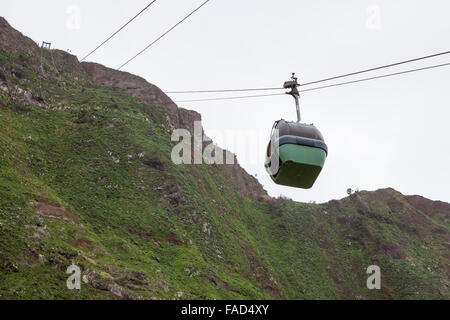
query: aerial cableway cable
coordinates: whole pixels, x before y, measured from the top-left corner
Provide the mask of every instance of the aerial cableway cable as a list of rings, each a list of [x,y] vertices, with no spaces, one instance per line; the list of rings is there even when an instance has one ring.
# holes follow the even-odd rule
[[[286,95],[283,93],[277,93],[275,94],[270,94],[256,95],[238,96],[228,97],[208,98],[203,99],[189,100],[175,101],[176,103],[187,102],[195,102],[206,101],[225,100],[232,100],[249,98],[253,98],[264,97],[273,96]]]
[[[199,10],[211,0],[207,0],[204,2],[198,7],[186,16],[172,27],[143,49],[119,67],[117,70],[120,70],[126,65],[135,59],[155,44],[173,30],[195,13]]]
[[[377,67],[359,71],[345,74],[343,75],[336,76],[315,81],[300,84],[300,86],[304,86],[323,82],[333,80],[340,79],[340,78],[352,76],[364,73],[375,71],[400,65],[419,61],[444,55],[450,54],[450,51],[444,51],[446,52],[442,52],[417,58],[402,61],[390,64]]]
[[[82,57],[81,62],[84,61],[90,56],[94,53],[104,45],[121,31],[139,16],[144,12],[152,5],[157,1],[155,0],[153,0],[137,14],[125,24],[116,31],[109,37],[104,41],[88,54],[83,58]]]
[[[278,90],[285,89],[282,87],[274,87],[272,88],[257,88],[237,89],[228,89],[208,90],[203,90],[183,91],[179,91],[165,92],[165,94],[180,94],[189,93],[187,94],[194,93],[216,93],[235,92],[256,91],[261,91]]]
[[[301,90],[298,92],[305,92],[317,90],[334,87],[346,85],[361,82],[389,77],[394,76],[410,73],[426,70],[442,67],[446,66],[450,66],[450,63],[444,63],[442,64],[434,65],[415,69],[402,71],[388,74],[366,78],[349,81],[335,84],[328,85],[306,89]]]
[[[434,54],[420,57],[380,66],[372,68],[354,72],[327,78],[309,82],[303,83],[298,84],[299,87],[311,85],[347,77],[388,68],[418,61],[437,57],[445,55],[450,54],[450,51],[445,51]],[[281,90],[285,88],[279,87],[268,87],[266,88],[259,88],[237,89],[228,89],[206,90],[198,90],[176,91],[170,91],[164,92],[167,94],[178,94],[205,93],[214,93],[235,92],[256,91],[260,91]]]
[[[450,66],[450,63],[445,63],[441,64],[425,67],[419,68],[381,75],[372,77],[359,79],[350,81],[333,84],[317,87],[307,89],[299,90],[299,93],[319,90],[327,88],[335,87],[362,82],[378,79],[390,77],[405,74],[437,68],[446,66]],[[187,100],[175,101],[176,103],[197,102],[207,101],[228,100],[239,99],[252,98],[274,96],[281,95],[285,95],[285,93],[276,93],[278,94],[256,95],[228,97],[207,98],[203,99]]]

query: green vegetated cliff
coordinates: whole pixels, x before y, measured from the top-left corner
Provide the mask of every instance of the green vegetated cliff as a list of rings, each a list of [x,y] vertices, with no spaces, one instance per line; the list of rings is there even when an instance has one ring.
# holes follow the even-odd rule
[[[193,121],[201,118],[197,113],[179,108],[156,87],[133,75],[112,70],[97,64],[79,62],[73,55],[57,50],[42,50],[0,18],[0,299],[344,299],[449,299],[450,205],[416,196],[405,196],[392,189],[355,193],[345,199],[321,204],[305,204],[283,199],[270,198],[256,180],[237,165],[175,165],[170,161],[172,128],[192,128]],[[83,279],[80,290],[68,290],[66,269],[73,263],[81,267]],[[382,290],[367,290],[368,265],[380,265]]]

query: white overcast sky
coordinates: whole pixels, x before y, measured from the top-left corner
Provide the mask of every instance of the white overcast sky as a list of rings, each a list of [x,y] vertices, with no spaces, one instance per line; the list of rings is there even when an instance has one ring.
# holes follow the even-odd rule
[[[164,90],[198,90],[224,88],[279,87],[295,70],[302,83],[442,51],[450,50],[450,2],[446,0],[413,1],[409,0],[366,1],[362,0],[211,0],[207,5],[147,52],[127,66],[125,70],[139,75]],[[437,200],[450,201],[449,100],[450,66],[438,69],[302,94],[302,119],[319,126],[329,147],[329,156],[322,174],[311,191],[274,185],[263,169],[264,154],[273,122],[281,118],[295,121],[295,110],[292,97],[281,96],[232,101],[181,103],[182,107],[202,113],[205,132],[223,147],[231,142],[225,137],[231,132],[253,133],[257,140],[247,140],[248,152],[257,156],[249,157],[237,147],[232,148],[245,169],[257,177],[272,196],[284,195],[300,201],[322,202],[343,197],[348,187],[369,190],[392,187],[406,194],[418,194]],[[1,0],[0,13],[17,29],[37,42],[50,41],[57,48],[70,51],[81,58],[151,1],[145,0],[53,0]],[[158,0],[154,5],[108,44],[88,59],[115,69],[200,4],[204,0]],[[450,61],[450,55],[378,72],[374,75]],[[219,94],[203,95],[170,95],[175,100],[215,97]]]

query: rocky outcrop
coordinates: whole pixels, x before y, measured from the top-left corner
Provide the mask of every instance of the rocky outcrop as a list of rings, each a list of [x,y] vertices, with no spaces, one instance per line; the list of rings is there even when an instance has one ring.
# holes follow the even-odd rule
[[[113,86],[122,89],[131,95],[138,98],[148,104],[155,106],[167,108],[173,112],[177,112],[177,105],[155,85],[149,83],[144,79],[138,76],[125,72],[112,69],[96,63],[90,63],[82,62],[82,67],[85,71],[97,85],[106,86]]]
[[[79,223],[80,219],[76,213],[70,212],[59,207],[58,206],[43,202],[31,202],[30,205],[33,209],[43,217],[46,218],[60,220],[64,222]]]
[[[30,53],[30,54],[38,52],[38,48],[35,42],[10,26],[10,24],[2,17],[0,17],[0,46],[7,51],[13,52],[21,50]]]
[[[99,64],[83,62],[81,66],[95,84],[103,86],[111,86],[116,87],[152,106],[168,108],[169,112],[169,117],[167,120],[170,128],[185,128],[193,132],[193,121],[201,121],[201,115],[197,112],[180,108],[160,89],[139,76],[109,68]]]
[[[427,214],[432,217],[440,220],[447,223],[450,215],[450,204],[440,201],[436,201],[430,200],[421,196],[416,195],[412,196],[407,196],[406,199],[413,207]]]
[[[50,51],[48,50],[44,51],[44,58],[50,59],[51,63],[58,72],[64,74],[71,74],[74,78],[85,79],[89,77],[78,60],[76,56],[61,50],[54,49]]]
[[[247,197],[254,200],[270,200],[266,190],[262,186],[256,178],[248,174],[239,164],[235,155],[230,153],[229,151],[224,151],[234,157],[234,164],[230,165],[225,165],[225,169],[227,173],[230,177],[230,180],[234,181],[236,186],[241,193],[242,194]]]

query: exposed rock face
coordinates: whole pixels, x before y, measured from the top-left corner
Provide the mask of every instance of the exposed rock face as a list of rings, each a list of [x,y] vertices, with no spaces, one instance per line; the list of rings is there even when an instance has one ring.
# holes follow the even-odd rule
[[[169,108],[173,112],[177,112],[177,107],[175,103],[157,87],[149,83],[144,79],[138,76],[108,68],[99,64],[93,63],[88,63],[82,62],[82,67],[85,71],[92,79],[96,84],[104,86],[111,86],[121,88],[131,95],[138,98],[151,105],[165,107]]]
[[[450,215],[450,204],[440,201],[433,201],[418,195],[408,196],[406,198],[409,203],[414,207],[419,210],[427,213],[434,218],[443,220],[448,219]]]
[[[89,76],[95,84],[105,86],[112,86],[122,89],[129,94],[143,101],[148,104],[159,107],[164,107],[168,109],[170,113],[170,118],[168,119],[169,125],[172,129],[177,128],[185,128],[193,132],[193,121],[201,121],[201,115],[194,111],[179,108],[163,91],[156,86],[147,82],[146,80],[138,76],[125,72],[115,70],[96,63],[89,63],[83,62],[81,65],[83,69]]]
[[[234,164],[230,165],[226,165],[226,170],[230,176],[231,180],[235,182],[238,189],[243,195],[249,198],[256,200],[266,200],[270,199],[267,193],[257,179],[247,173],[238,163],[236,156],[228,151],[225,151],[226,153],[231,154],[234,159]]]
[[[74,213],[65,210],[57,206],[42,202],[33,202],[29,204],[35,211],[45,218],[54,219],[60,220],[66,222],[79,223],[80,219],[78,215]]]
[[[9,23],[2,17],[0,17],[0,44],[5,50],[10,51],[16,51],[21,50],[30,53],[37,53],[38,48],[34,41],[29,38],[24,36],[23,34],[11,27]]]
[[[77,57],[64,51],[55,49],[55,50],[48,51],[48,50],[44,51],[44,58],[49,58],[51,62],[57,70],[61,73],[69,73],[75,77],[80,78],[89,78],[82,66],[79,62]]]

